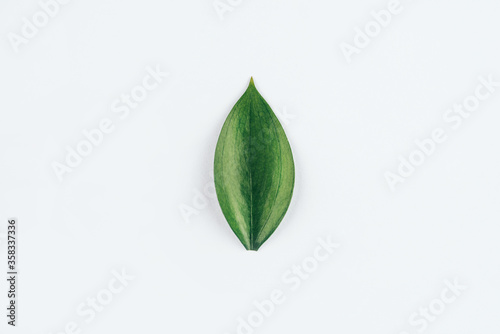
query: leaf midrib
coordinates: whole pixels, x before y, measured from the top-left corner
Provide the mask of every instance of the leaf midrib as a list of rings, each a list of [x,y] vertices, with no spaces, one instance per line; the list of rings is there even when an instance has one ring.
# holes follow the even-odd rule
[[[253,100],[251,97],[249,105],[249,122],[248,120],[249,128],[249,137],[247,151],[248,152],[247,157],[247,164],[249,172],[250,207],[250,225],[249,229],[250,241],[250,249],[254,249],[253,226],[253,197],[252,174],[252,169],[253,171],[251,160],[251,153],[252,135],[251,131],[252,127],[252,121],[251,123],[252,118],[253,106]]]

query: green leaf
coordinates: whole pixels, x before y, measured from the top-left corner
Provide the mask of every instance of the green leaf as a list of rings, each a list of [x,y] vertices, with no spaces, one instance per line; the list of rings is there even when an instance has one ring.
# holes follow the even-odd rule
[[[282,220],[289,206],[292,196],[294,184],[294,163],[291,149],[284,131],[276,116],[268,104],[256,89],[252,78],[246,91],[231,110],[222,128],[216,147],[214,166],[214,177],[217,196],[222,211],[231,228],[247,250],[258,250],[263,243],[272,235]]]

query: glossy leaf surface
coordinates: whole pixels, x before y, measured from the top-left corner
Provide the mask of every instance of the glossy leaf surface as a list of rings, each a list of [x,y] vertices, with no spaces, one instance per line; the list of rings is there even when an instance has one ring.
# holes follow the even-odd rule
[[[246,91],[231,110],[222,128],[216,147],[214,166],[214,176],[217,195],[220,206],[225,217],[233,231],[247,250],[257,250],[274,232],[282,220],[289,206],[292,196],[294,184],[294,163],[291,149],[283,128],[271,108],[257,90],[252,79]]]

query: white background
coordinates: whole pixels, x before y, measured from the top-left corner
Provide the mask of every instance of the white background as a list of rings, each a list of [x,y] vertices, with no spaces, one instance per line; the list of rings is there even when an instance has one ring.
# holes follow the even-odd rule
[[[275,288],[284,291],[286,298],[254,333],[362,333],[381,334],[418,333],[418,328],[409,324],[408,317],[440,296],[446,281],[456,279],[468,288],[424,331],[428,333],[498,333],[500,304],[499,221],[500,177],[499,138],[500,88],[454,131],[442,119],[446,110],[475,92],[479,76],[493,75],[500,82],[500,2],[492,0],[401,1],[403,10],[348,64],[339,46],[342,42],[353,43],[355,29],[371,21],[370,11],[387,8],[388,1],[245,0],[220,20],[211,0],[177,1],[75,0],[61,7],[59,13],[16,53],[8,39],[9,33],[20,34],[24,17],[29,18],[41,8],[36,0],[1,0],[0,5],[0,222],[4,235],[8,217],[19,218],[20,275],[18,328],[6,326],[5,307],[1,306],[1,333],[62,333],[67,323],[76,322],[82,333],[236,333],[239,317],[246,318],[254,310],[253,301],[266,299]],[[210,189],[214,149],[223,121],[251,78],[281,120],[293,149],[296,166],[296,185],[292,203],[280,227],[258,252],[246,252],[224,220],[216,199],[205,196],[189,220],[184,219],[179,208],[192,207],[198,190]],[[104,117],[113,120],[116,129],[60,183],[50,165],[65,160],[67,146],[74,147],[83,139],[82,130],[96,128]],[[436,127],[444,128],[449,138],[393,192],[383,174],[397,169],[400,155],[407,157],[416,147],[414,140],[427,138]],[[147,68],[158,66],[171,74],[123,121],[111,109],[112,102],[141,83]],[[318,238],[330,236],[342,246],[293,292],[281,275],[313,254]],[[89,324],[76,311],[79,305],[106,288],[114,270],[123,270],[135,277]],[[6,306],[6,281],[1,279],[0,304]],[[1,262],[5,262],[5,239],[2,243]]]

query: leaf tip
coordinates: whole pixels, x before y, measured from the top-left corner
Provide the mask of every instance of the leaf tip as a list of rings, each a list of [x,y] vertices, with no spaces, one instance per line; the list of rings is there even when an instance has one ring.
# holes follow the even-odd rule
[[[253,75],[250,80],[249,86],[255,86],[253,78]]]

